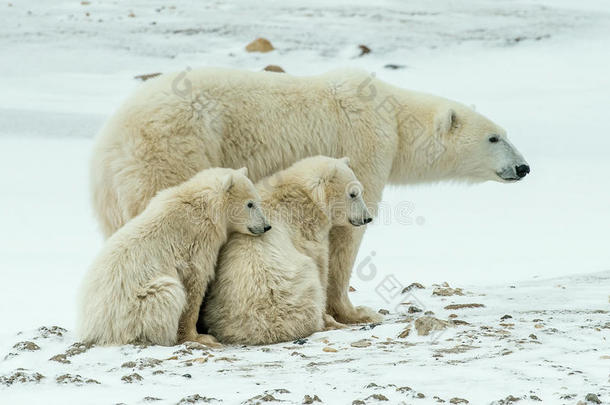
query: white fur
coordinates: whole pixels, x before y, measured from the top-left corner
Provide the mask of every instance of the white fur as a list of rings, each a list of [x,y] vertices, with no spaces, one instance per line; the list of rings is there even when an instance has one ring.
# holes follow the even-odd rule
[[[305,337],[324,328],[340,326],[326,312],[326,295],[328,275],[328,237],[332,226],[349,226],[371,216],[360,196],[349,196],[354,184],[359,184],[353,173],[346,165],[346,159],[333,159],[319,156],[305,159],[257,184],[263,199],[263,207],[272,220],[273,230],[258,238],[237,234],[231,237],[219,256],[216,281],[211,284],[204,312],[204,320],[209,332],[222,342],[245,344],[268,344]]]
[[[249,201],[258,201],[260,198],[253,185],[244,175],[244,170],[207,169],[182,184],[164,191],[152,199],[146,209],[109,238],[87,273],[81,288],[78,309],[78,334],[84,342],[106,345],[115,345],[140,342],[164,345],[171,345],[188,340],[209,344],[216,342],[212,337],[196,334],[195,326],[201,302],[208,283],[213,279],[217,255],[228,234],[234,231],[249,232],[246,228],[257,229],[264,227],[266,220],[260,210],[258,215],[252,215],[247,207],[240,210]]]

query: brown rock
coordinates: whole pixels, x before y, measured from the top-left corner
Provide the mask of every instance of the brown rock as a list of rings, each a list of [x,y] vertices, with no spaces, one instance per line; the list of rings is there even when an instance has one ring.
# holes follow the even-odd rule
[[[56,382],[59,384],[69,384],[69,383],[77,385],[90,384],[100,384],[100,382],[96,380],[92,379],[85,379],[79,375],[63,374],[65,375],[61,375],[56,378]]]
[[[596,394],[592,393],[588,393],[585,398],[585,401],[597,404],[601,404],[602,403],[598,396]]]
[[[395,64],[387,64],[383,66],[385,67],[383,68],[395,70],[400,69],[402,69],[406,67],[405,65]]]
[[[405,338],[409,336],[411,330],[410,326],[406,328],[398,335],[398,338]]]
[[[194,394],[187,397],[183,398],[179,401],[177,405],[182,405],[191,404],[219,402],[219,400],[215,398],[211,398],[203,396],[203,397],[198,394]]]
[[[469,323],[465,321],[456,319],[454,319],[450,322],[454,325],[469,325]]]
[[[46,377],[41,374],[36,372],[32,373],[27,373],[20,370],[15,372],[9,376],[0,376],[0,384],[8,386],[18,383],[26,383],[33,382],[37,383]]]
[[[365,339],[360,340],[355,342],[352,342],[351,345],[353,347],[359,348],[363,348],[371,346],[371,342]]]
[[[134,373],[132,374],[123,376],[121,379],[123,381],[127,383],[132,383],[140,381],[144,380],[142,379],[144,378],[140,375],[136,373]]]
[[[387,397],[381,394],[374,394],[366,398],[366,400],[373,399],[377,400],[378,401],[389,401]]]
[[[285,73],[284,69],[277,65],[267,65],[263,70],[265,71],[281,73]]]
[[[312,398],[310,395],[305,395],[302,403],[305,404],[312,404],[315,402],[322,402],[320,398],[316,395],[315,394]]]
[[[469,402],[468,400],[456,397],[452,398],[450,400],[451,405],[452,404],[468,404]]]
[[[423,316],[416,319],[415,322],[415,328],[417,331],[419,336],[425,336],[429,335],[431,331],[436,331],[446,329],[450,325],[449,322],[445,321],[432,317],[427,316]]]
[[[422,284],[415,282],[411,284],[403,289],[402,292],[403,294],[415,288],[420,289],[425,289],[425,288]]]
[[[371,52],[371,49],[365,45],[362,45],[362,44],[357,47],[359,48],[361,52],[359,56],[362,56],[367,54]]]
[[[134,76],[135,79],[138,79],[142,81],[146,81],[147,80],[161,75],[163,73],[152,73],[148,74],[143,74]]]
[[[268,40],[264,38],[257,38],[246,46],[246,48],[245,48],[247,52],[258,52],[265,53],[274,50],[274,48],[269,40]]]
[[[48,338],[54,336],[58,337],[62,337],[65,332],[67,332],[67,330],[63,328],[58,326],[54,326],[48,327],[43,326],[38,329],[38,332],[41,338]]]
[[[66,364],[70,364],[71,362],[68,360],[66,355],[64,354],[59,354],[50,358],[49,361],[54,361]]]
[[[12,347],[20,351],[35,351],[40,350],[39,346],[33,342],[29,341],[25,341],[17,343]]]
[[[78,355],[83,353],[93,347],[93,345],[88,343],[77,342],[73,344],[66,350],[66,356],[70,357]]]
[[[464,296],[463,292],[461,288],[452,288],[448,287],[442,288],[443,287],[438,287],[434,289],[432,294],[438,296],[451,296],[455,295]]]
[[[445,306],[446,311],[447,310],[454,310],[468,308],[476,308],[485,307],[485,305],[476,303],[470,303],[468,304],[453,304]]]

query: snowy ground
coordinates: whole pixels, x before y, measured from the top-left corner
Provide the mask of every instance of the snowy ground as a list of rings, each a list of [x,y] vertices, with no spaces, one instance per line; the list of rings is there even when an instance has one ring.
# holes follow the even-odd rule
[[[4,278],[0,288],[3,327],[0,337],[0,377],[0,403],[141,403],[147,396],[163,399],[155,403],[175,403],[192,394],[238,403],[265,393],[288,403],[300,403],[306,394],[332,404],[363,400],[370,404],[387,397],[390,403],[436,403],[436,399],[464,398],[476,404],[522,397],[521,402],[576,403],[592,392],[610,403],[610,301],[610,180],[608,107],[610,103],[610,11],[605,1],[436,1],[334,1],[252,3],[135,1],[131,3],[15,0],[0,6],[0,267]],[[532,165],[532,174],[520,184],[442,185],[389,189],[384,197],[390,213],[370,226],[363,243],[352,282],[352,301],[391,311],[383,325],[313,335],[306,343],[216,350],[157,348],[73,349],[74,297],[78,282],[102,243],[88,205],[87,163],[94,133],[118,105],[138,84],[133,75],[214,65],[259,70],[269,64],[281,65],[290,74],[307,75],[339,67],[361,67],[392,83],[449,97],[472,105],[508,129],[511,139]],[[434,313],[446,330],[419,337],[413,320],[424,313],[407,313],[410,305]],[[277,49],[267,54],[248,54],[242,48],[258,35],[269,39]],[[433,283],[463,287],[465,296],[435,296]],[[399,290],[417,281],[428,287],[389,297],[383,286]],[[486,307],[446,310],[451,303],[478,303]],[[42,326],[66,328],[60,335],[38,330]],[[144,380],[127,383],[121,377],[138,373]],[[358,44],[367,45],[373,52],[359,58]],[[17,372],[30,379],[45,375],[39,382],[22,383]],[[68,363],[47,360],[64,352]],[[30,352],[32,345],[12,346],[27,340],[41,348]],[[383,67],[389,64],[405,66],[395,70]],[[121,367],[132,360],[136,367]]]
[[[318,333],[303,341],[260,347],[229,347],[219,350],[206,350],[203,346],[92,348],[74,342],[72,333],[50,327],[22,332],[5,343],[15,344],[0,367],[3,403],[15,404],[28,398],[28,403],[48,403],[48,398],[61,398],[61,403],[145,403],[149,397],[152,403],[188,403],[187,398],[196,395],[230,403],[253,403],[279,400],[300,404],[307,394],[329,404],[350,403],[357,400],[373,403],[388,400],[392,403],[434,403],[459,399],[478,404],[521,399],[520,403],[575,403],[591,392],[606,401],[610,396],[608,380],[610,318],[607,303],[610,281],[610,271],[600,274],[459,290],[430,286],[424,290],[414,287],[401,297],[405,305],[387,308],[392,311],[383,324],[356,326],[346,330]],[[466,304],[466,308],[448,309],[452,304]]]

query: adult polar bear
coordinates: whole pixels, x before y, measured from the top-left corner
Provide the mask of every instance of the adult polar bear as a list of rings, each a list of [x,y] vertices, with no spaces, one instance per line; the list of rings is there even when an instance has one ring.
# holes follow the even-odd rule
[[[156,192],[184,181],[205,167],[247,167],[253,182],[286,168],[300,159],[318,154],[336,157],[349,156],[353,170],[364,187],[366,200],[373,209],[381,198],[386,183],[403,184],[452,180],[513,182],[525,176],[530,169],[521,155],[509,142],[503,129],[462,104],[435,96],[401,89],[383,82],[366,73],[355,71],[337,71],[315,77],[296,77],[284,74],[204,68],[163,75],[147,82],[111,117],[98,136],[92,160],[91,173],[94,208],[105,236],[109,236],[131,218],[140,213]],[[341,323],[376,322],[382,317],[369,308],[353,306],[347,296],[352,266],[364,231],[347,227],[334,227],[331,232],[327,310]]]

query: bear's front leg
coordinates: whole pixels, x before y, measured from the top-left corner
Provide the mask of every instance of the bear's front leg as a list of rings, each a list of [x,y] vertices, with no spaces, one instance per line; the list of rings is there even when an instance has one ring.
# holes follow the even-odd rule
[[[353,264],[355,260],[356,254],[362,238],[364,230],[351,227],[333,227],[330,234],[329,276],[328,280],[327,299],[327,312],[334,317],[337,322],[348,324],[382,322],[383,316],[377,313],[372,309],[364,306],[354,307],[348,296],[350,278]]]
[[[189,280],[184,280],[184,286],[187,297],[187,301],[179,322],[178,333],[178,345],[188,341],[200,343],[210,347],[221,347],[221,345],[214,336],[206,334],[198,334],[196,326],[205,290],[204,281],[191,279]]]

